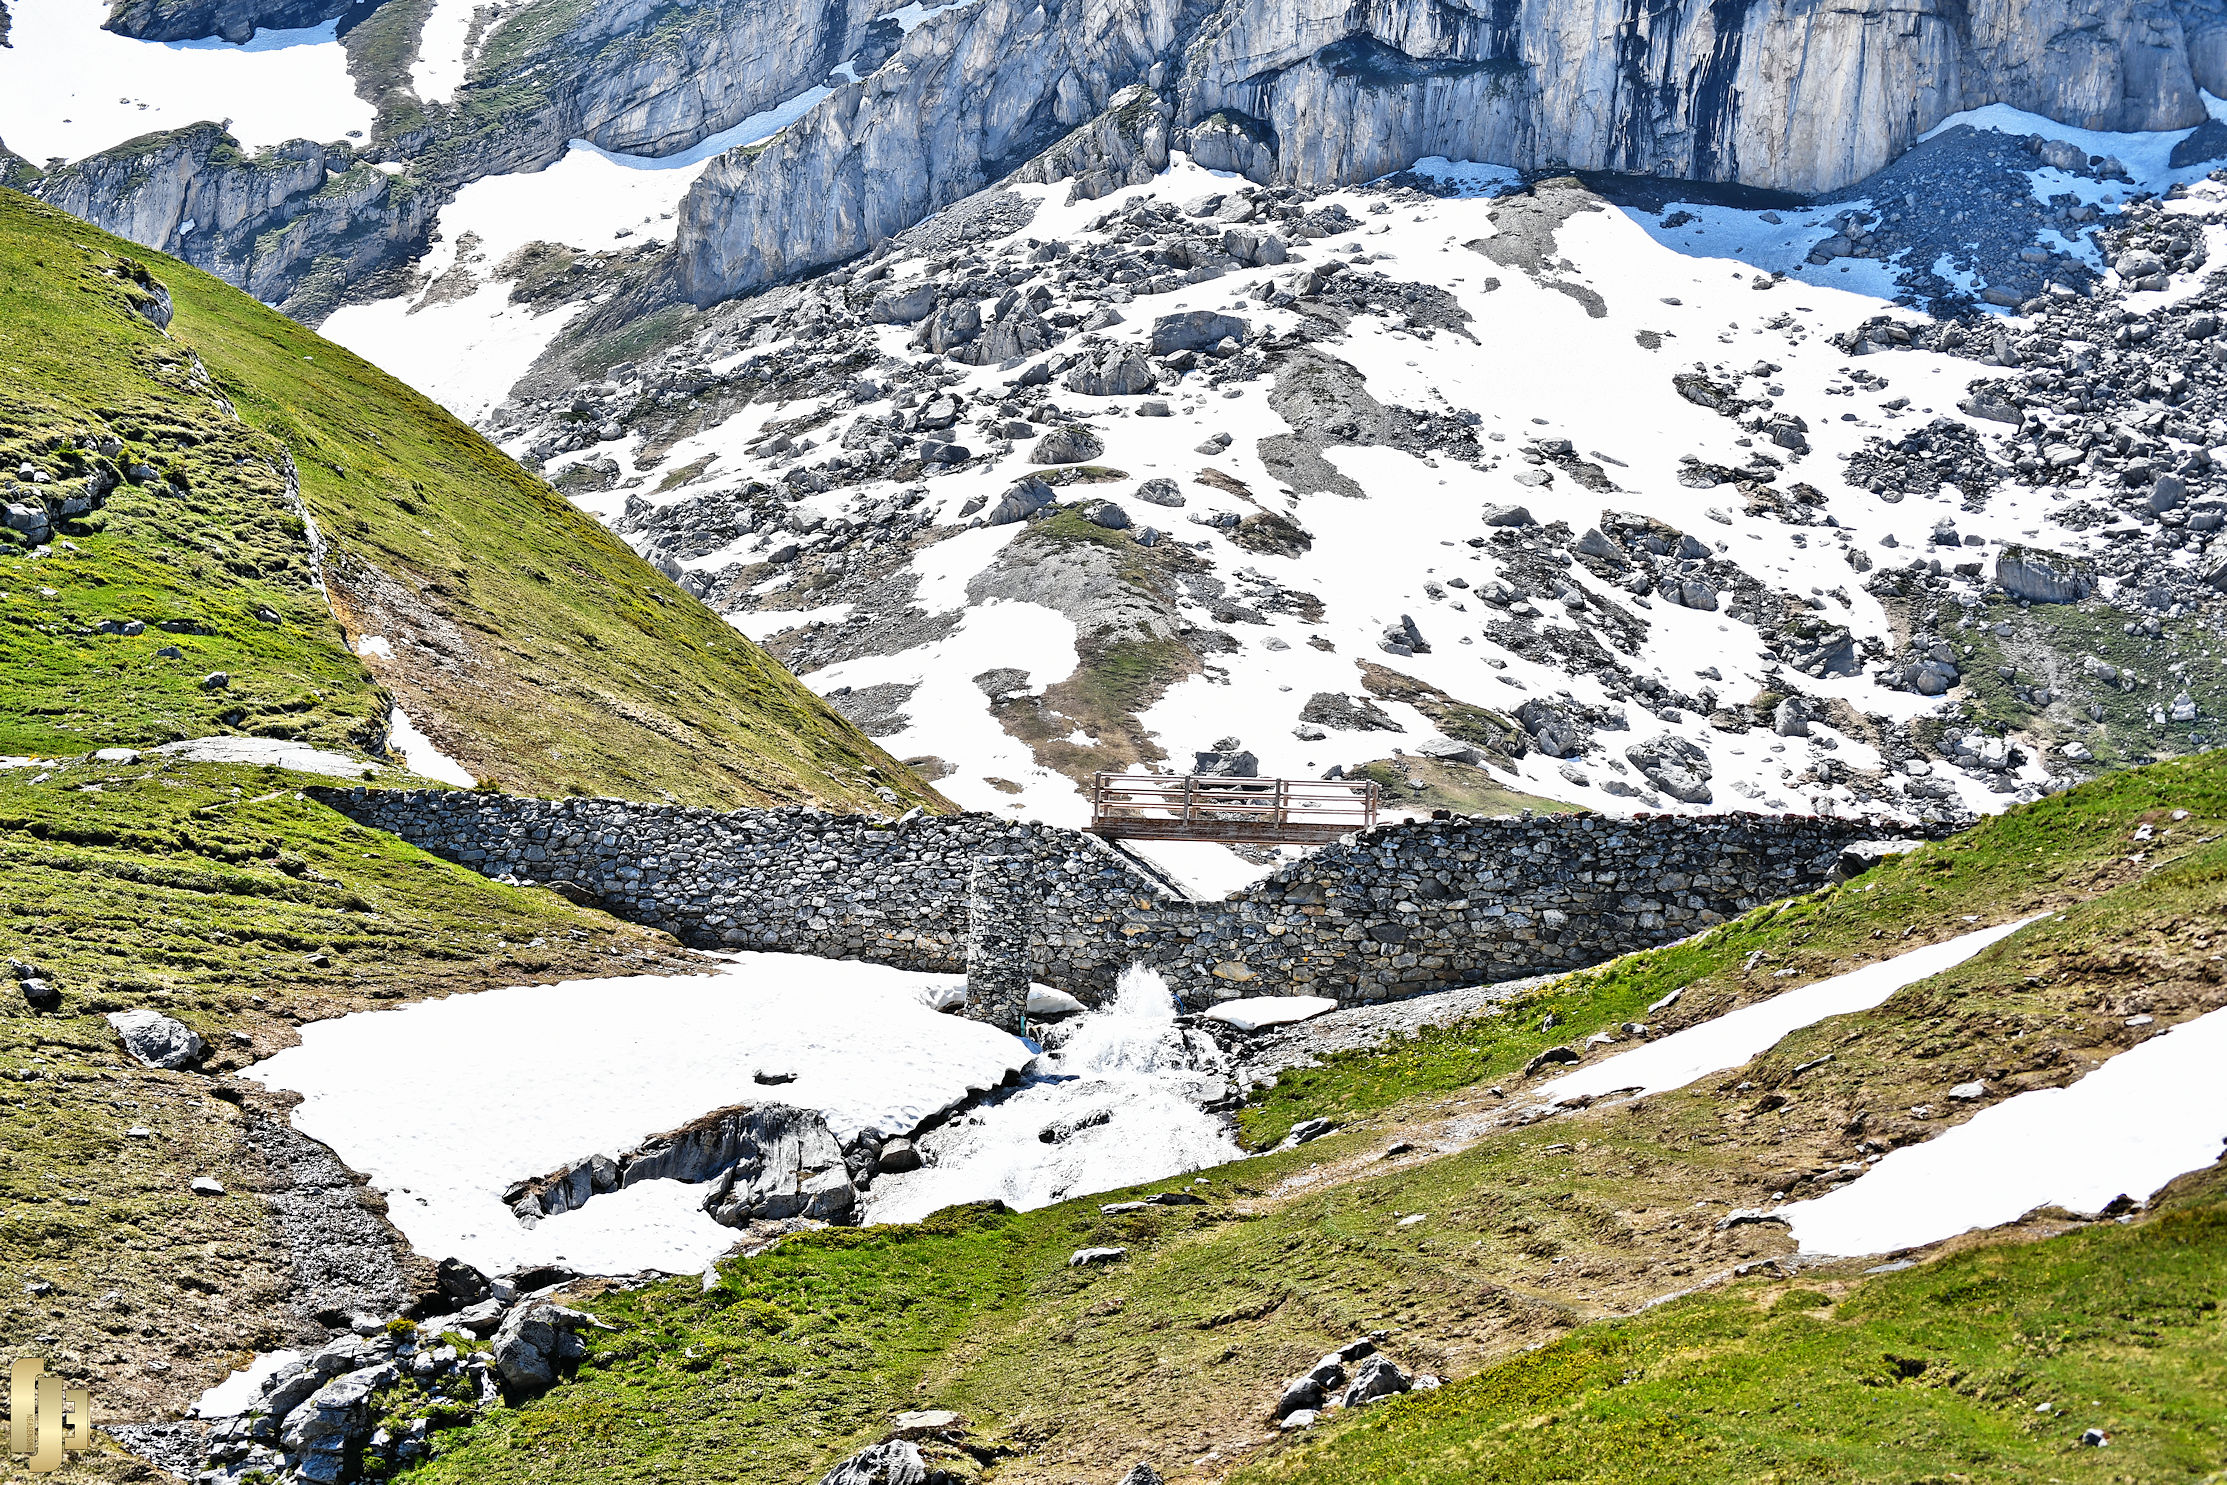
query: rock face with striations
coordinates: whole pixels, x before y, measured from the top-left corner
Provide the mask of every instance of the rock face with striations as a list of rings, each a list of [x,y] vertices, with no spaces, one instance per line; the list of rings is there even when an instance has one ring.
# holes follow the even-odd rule
[[[973,5],[933,16],[910,32],[895,57],[863,81],[840,88],[759,152],[732,151],[713,161],[681,204],[674,270],[681,295],[703,305],[858,254],[1023,165],[1108,110],[1115,96],[1176,52],[1209,8],[1182,0],[979,0]]]
[[[1683,3],[1646,9],[1632,26],[1603,28],[1594,9],[1560,0],[1527,7],[1418,0],[1351,6],[1343,0],[1117,0],[1093,5],[984,0],[916,27],[893,62],[822,102],[762,153],[724,155],[695,184],[681,211],[673,270],[680,295],[704,305],[858,254],[1025,163],[1027,180],[1073,179],[1078,198],[1113,189],[1170,147],[1261,181],[1328,187],[1373,178],[1433,154],[1533,167],[1550,163],[1816,192],[1849,184],[1884,166],[1949,113],[2000,100],[2086,129],[2183,129],[2206,119],[2199,88],[2227,87],[2227,16],[2216,3],[2127,0],[1887,4],[1873,0],[1839,8]]]
[[[735,1227],[753,1220],[798,1217],[836,1221],[848,1214],[858,1198],[842,1150],[821,1114],[780,1103],[736,1106],[712,1112],[676,1130],[652,1137],[634,1150],[616,1156],[594,1155],[505,1192],[506,1203],[528,1224],[581,1207],[593,1197],[655,1178],[710,1186],[703,1207],[716,1220]]]
[[[104,29],[140,40],[161,42],[217,37],[237,45],[250,41],[257,29],[290,29],[314,26],[348,12],[357,0],[112,0]]]
[[[119,236],[171,253],[304,320],[320,316],[344,283],[422,247],[437,201],[412,186],[358,160],[345,144],[328,146],[297,140],[248,157],[219,124],[203,123],[140,138],[52,172],[38,185],[40,198]],[[316,284],[307,281],[313,264],[320,270]]]

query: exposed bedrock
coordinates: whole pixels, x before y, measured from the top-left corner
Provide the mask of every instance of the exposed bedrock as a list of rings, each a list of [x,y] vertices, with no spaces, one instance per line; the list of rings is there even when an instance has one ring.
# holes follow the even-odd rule
[[[861,82],[839,89],[759,153],[731,152],[713,161],[681,205],[676,259],[677,284],[683,296],[703,305],[858,254],[1014,170],[1106,111],[1117,92],[1143,81],[1208,11],[1198,0],[977,0],[972,6],[933,17],[912,31],[895,57]]]
[[[560,157],[575,137],[616,152],[657,156],[676,153],[805,91],[861,48],[873,18],[872,0],[823,0],[799,5],[782,0],[714,0],[684,8],[665,0],[607,0],[581,8],[568,26],[553,30],[540,9],[529,8],[493,31],[474,61],[439,139],[425,151],[424,169],[434,178],[458,183],[484,175],[536,169]]]
[[[1626,4],[1614,25],[1586,4],[1400,0],[1350,6],[1340,0],[1235,0],[1192,52],[1183,82],[1183,122],[1221,113],[1256,121],[1273,137],[1279,177],[1314,186],[1370,178],[1429,155],[1670,175],[1811,192],[1847,185],[1882,167],[1945,115],[1999,101],[2089,129],[2142,130],[2192,127],[2205,117],[2197,84],[2221,81],[2223,12],[2214,0],[1980,0],[1969,5],[1928,0],[1860,0],[1828,7],[1755,0]]]
[[[702,1207],[720,1223],[737,1227],[752,1221],[802,1217],[839,1221],[851,1212],[858,1195],[845,1153],[821,1114],[775,1102],[718,1109],[676,1130],[657,1135],[627,1153],[586,1157],[543,1177],[520,1183],[504,1194],[506,1203],[528,1224],[581,1207],[595,1195],[623,1189],[644,1180],[667,1179],[709,1187]]]
[[[358,0],[112,0],[105,30],[147,41],[172,41],[217,37],[236,44],[249,41],[258,29],[288,29],[315,26],[351,10]]]
[[[399,82],[381,107],[380,126],[364,157],[391,162],[384,171],[360,160],[347,145],[298,140],[249,156],[214,122],[143,137],[73,163],[38,185],[44,199],[132,241],[173,253],[314,324],[352,284],[423,252],[434,215],[461,187],[484,176],[543,168],[560,158],[576,137],[620,153],[665,156],[692,146],[810,88],[848,57],[879,55],[874,42],[895,25],[874,26],[874,0],[827,0],[798,6],[777,0],[712,0],[682,8],[663,0],[606,0],[568,9],[566,25],[550,25],[551,6],[529,7],[489,32],[453,102],[424,105]],[[156,37],[234,35],[227,27],[309,24],[338,12],[324,0],[217,0],[199,6],[120,0],[110,28]]]
[[[217,124],[204,123],[136,140],[50,173],[37,187],[42,199],[123,238],[171,253],[302,319],[313,321],[328,310],[349,281],[422,248],[435,204],[419,188],[357,160],[348,148],[295,141],[249,158]]]
[[[703,305],[854,256],[1024,164],[1024,180],[1076,179],[1081,196],[1111,188],[1156,153],[1161,110],[1172,110],[1172,143],[1211,167],[1318,188],[1372,178],[1434,154],[1534,167],[1556,165],[1724,181],[1805,192],[1843,187],[1884,166],[1943,116],[1999,101],[2090,129],[2143,130],[2192,127],[2206,118],[2198,86],[2227,86],[2227,0],[1856,0],[1828,7],[1769,0],[1630,0],[1617,20],[1568,0],[1224,0],[1218,7],[1159,0],[1034,5],[1030,0],[983,0],[918,27],[889,65],[826,100],[761,154],[723,156],[697,182],[681,212],[674,270],[681,295]],[[1143,81],[1156,99],[1114,95]]]

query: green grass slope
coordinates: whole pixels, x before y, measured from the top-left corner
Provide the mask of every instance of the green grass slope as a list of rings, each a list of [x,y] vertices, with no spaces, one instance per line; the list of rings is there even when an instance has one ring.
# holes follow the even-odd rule
[[[1899,1275],[1866,1275],[1876,1258],[1736,1279],[1735,1269],[1789,1252],[1783,1230],[1714,1225],[1723,1212],[1826,1189],[1849,1161],[1932,1135],[1977,1109],[1943,1097],[1950,1085],[1984,1077],[1993,1100],[2072,1081],[2143,1034],[2123,1024],[2136,1011],[2164,1027],[2227,1004],[2213,939],[2227,922],[2227,759],[2215,754],[2113,776],[1999,818],[1845,885],[1758,910],[1703,937],[1560,980],[1501,1013],[1286,1078],[1245,1116],[1252,1137],[1271,1141],[1303,1113],[1338,1117],[1341,1133],[1213,1170],[1201,1206],[1104,1215],[1105,1193],[1018,1215],[971,1208],[916,1227],[816,1233],[724,1266],[709,1293],[693,1277],[582,1301],[616,1325],[564,1387],[442,1438],[442,1454],[410,1476],[429,1485],[676,1480],[795,1482],[883,1435],[897,1409],[948,1406],[968,1418],[973,1451],[943,1458],[958,1475],[1014,1482],[1114,1481],[1141,1458],[1172,1479],[1643,1479],[2195,1481],[2221,1464],[2220,1318],[2227,1268],[2227,1177],[2191,1177],[2181,1198],[2122,1226],[2048,1217],[1991,1237],[1955,1239]],[[1522,1121],[1524,1065],[1541,1047],[1641,1017],[1678,1025],[1893,953],[2047,908],[2058,911],[1955,970],[1908,987],[1876,1009],[1808,1027],[1742,1068],[1664,1096]],[[1376,1329],[1402,1363],[1453,1379],[1453,1388],[1330,1420],[1304,1439],[1277,1434],[1266,1416],[1282,1382],[1332,1345]],[[1070,1269],[1075,1248],[1125,1247],[1111,1267]],[[2074,1442],[2092,1424],[2120,1441],[2101,1451]]]
[[[1981,1246],[1905,1272],[1866,1278],[1744,1283],[1625,1320],[1597,1325],[1437,1392],[1381,1406],[1234,1478],[1249,1485],[1425,1485],[1429,1482],[1660,1482],[1664,1485],[1766,1482],[2105,1482],[2216,1481],[2227,1458],[2227,1318],[2220,1305],[2227,1296],[2227,1172],[2191,1179],[2154,1219],[2129,1227],[2107,1224],[2039,1243]],[[2082,1444],[2091,1429],[2108,1442]]]
[[[372,750],[382,743],[388,695],[473,775],[519,792],[615,794],[724,806],[811,801],[851,809],[938,802],[933,794],[745,638],[445,411],[358,358],[213,278],[10,192],[0,191],[0,498],[19,505],[59,490],[113,487],[100,508],[68,518],[42,556],[19,534],[0,539],[0,752],[63,753],[235,731]],[[140,311],[159,283],[175,305],[167,335]],[[353,641],[386,638],[394,657],[358,659]]]
[[[46,1355],[54,1371],[88,1380],[108,1417],[128,1421],[172,1414],[254,1351],[318,1339],[293,1311],[294,1270],[277,1220],[261,1196],[286,1184],[251,1148],[252,1129],[285,1118],[285,1103],[243,1080],[214,1078],[294,1043],[302,1023],[409,1000],[561,978],[686,969],[671,940],[576,907],[549,893],[507,887],[349,822],[296,793],[306,778],[277,769],[162,762],[0,770],[0,955],[37,964],[63,993],[59,1013],[33,1015],[9,977],[0,982],[0,1356]],[[191,1025],[211,1047],[202,1071],[156,1072],[127,1061],[104,1015],[133,1007],[157,1010]],[[188,1183],[207,1174],[229,1194],[197,1197]]]

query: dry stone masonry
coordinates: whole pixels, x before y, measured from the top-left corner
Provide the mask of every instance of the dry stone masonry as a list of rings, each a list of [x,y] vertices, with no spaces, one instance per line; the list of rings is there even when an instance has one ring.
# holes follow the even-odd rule
[[[1381,826],[1321,849],[1224,901],[1189,901],[1114,847],[1080,832],[971,814],[883,822],[797,810],[731,812],[603,799],[538,800],[481,792],[355,789],[311,791],[349,817],[488,875],[539,884],[706,948],[782,951],[874,961],[916,971],[955,973],[969,969],[970,879],[979,858],[1005,858],[997,876],[1033,898],[1032,975],[1095,1003],[1132,961],[1158,968],[1191,1004],[1244,995],[1309,992],[1356,1004],[1583,965],[1684,936],[1753,906],[1820,885],[1851,841],[1896,832],[1853,820],[1798,816],[1499,817]]]

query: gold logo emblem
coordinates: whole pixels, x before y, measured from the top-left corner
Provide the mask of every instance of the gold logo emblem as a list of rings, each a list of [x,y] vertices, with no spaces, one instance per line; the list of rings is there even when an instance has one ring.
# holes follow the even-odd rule
[[[44,1359],[20,1358],[13,1362],[10,1377],[9,1416],[10,1455],[29,1454],[31,1472],[51,1472],[62,1466],[64,1451],[85,1451],[91,1446],[92,1408],[89,1389],[69,1386],[63,1378],[44,1375]]]

